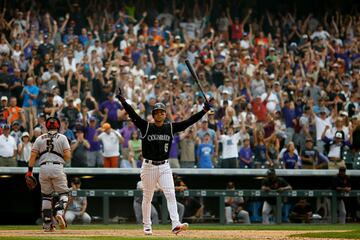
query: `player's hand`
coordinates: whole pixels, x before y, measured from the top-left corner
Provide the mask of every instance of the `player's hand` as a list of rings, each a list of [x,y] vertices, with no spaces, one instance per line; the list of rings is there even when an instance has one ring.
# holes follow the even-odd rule
[[[122,92],[120,87],[118,88],[118,92],[116,96],[116,97],[121,103],[125,102],[125,98],[122,96]]]
[[[33,175],[33,173],[29,171],[28,171],[25,176],[26,177],[34,176]]]
[[[212,104],[211,104],[207,101],[205,101],[203,108],[204,111],[207,112],[210,110],[211,110],[212,106],[213,108]]]

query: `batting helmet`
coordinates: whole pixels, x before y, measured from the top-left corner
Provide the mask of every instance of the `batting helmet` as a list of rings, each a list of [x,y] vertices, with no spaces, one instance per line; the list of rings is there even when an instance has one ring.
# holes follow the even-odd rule
[[[157,110],[162,110],[166,112],[166,108],[164,104],[160,102],[158,103],[156,103],[153,108],[152,111],[152,115],[154,115],[154,112]]]
[[[56,130],[60,129],[60,120],[58,118],[54,117],[50,117],[46,119],[46,128],[49,130]]]

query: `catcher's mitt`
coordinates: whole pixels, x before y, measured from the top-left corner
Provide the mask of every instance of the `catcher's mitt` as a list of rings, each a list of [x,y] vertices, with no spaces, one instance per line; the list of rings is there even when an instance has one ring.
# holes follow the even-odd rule
[[[35,188],[37,185],[37,181],[35,177],[31,175],[29,176],[25,176],[25,178],[26,184],[29,190],[31,190],[35,189]]]

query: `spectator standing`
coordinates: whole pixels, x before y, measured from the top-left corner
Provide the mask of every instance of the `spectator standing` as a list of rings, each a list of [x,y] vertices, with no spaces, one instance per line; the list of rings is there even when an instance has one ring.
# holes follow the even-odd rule
[[[170,150],[169,155],[169,163],[171,168],[180,168],[179,157],[179,148],[180,138],[179,134],[174,134],[173,140],[172,141]]]
[[[17,148],[18,152],[17,166],[20,167],[24,167],[28,166],[28,163],[30,159],[32,145],[30,141],[30,136],[28,132],[23,132],[21,136],[21,140]]]
[[[120,133],[119,133],[110,127],[112,126],[108,123],[104,123],[102,127],[97,130],[103,132],[99,135],[95,135],[95,140],[99,140],[102,142],[103,146],[103,151],[104,167],[107,168],[118,168],[119,166],[119,144],[123,142],[124,140]]]
[[[291,141],[293,141],[293,137],[295,132],[294,128],[297,122],[296,119],[295,106],[293,101],[285,100],[284,102],[284,106],[282,107],[282,111],[285,123],[286,128],[285,133],[286,131],[286,139],[285,143],[287,144]]]
[[[37,108],[38,104],[37,102],[37,98],[40,92],[40,90],[38,86],[34,85],[34,79],[31,77],[27,79],[27,82],[20,96],[23,98],[23,107],[27,124],[31,121],[35,122],[34,116],[37,116]],[[28,125],[27,128],[29,127]]]
[[[107,122],[111,125],[113,129],[119,129],[120,127],[119,117],[120,115],[120,111],[122,108],[119,102],[114,100],[114,92],[113,94],[112,92],[108,94],[107,100],[101,103],[100,106],[100,111],[101,111],[106,114],[107,114]]]
[[[299,156],[295,150],[295,146],[293,142],[289,142],[285,151],[282,156],[283,167],[286,169],[295,169],[300,168],[300,160]]]
[[[3,97],[8,97],[10,93],[10,87],[9,89],[10,81],[10,75],[8,72],[9,63],[5,62],[3,62],[1,66],[0,77],[0,95]],[[3,36],[2,38],[4,38]]]
[[[75,136],[72,130],[68,128],[69,126],[69,119],[67,118],[62,118],[61,121],[61,125],[60,132],[67,137],[67,138],[70,142],[74,140],[75,140]]]
[[[214,145],[210,143],[210,138],[211,138],[209,133],[205,133],[205,134],[202,140],[202,143],[198,145],[197,150],[198,164],[198,168],[212,168],[214,167],[212,163],[212,158],[214,151]]]
[[[324,153],[324,147],[325,143],[322,139],[322,134],[327,126],[331,127],[329,126],[333,125],[331,124],[332,116],[326,116],[328,115],[328,111],[326,107],[323,107],[319,109],[319,117],[314,114],[315,121],[316,135],[316,146],[317,150],[321,153]]]
[[[71,96],[70,95],[67,99],[67,106],[62,109],[62,113],[64,117],[64,118],[68,119],[68,128],[72,130],[75,126],[75,124],[77,120],[79,117],[79,110],[75,107],[74,102],[74,98]]]
[[[345,167],[345,161],[343,160],[343,156],[344,148],[347,144],[344,140],[344,133],[341,131],[337,131],[332,138],[329,138],[325,136],[326,133],[330,127],[326,126],[322,135],[322,138],[325,143],[325,151],[329,160],[329,164],[328,165],[329,169],[338,169],[341,167]]]
[[[237,168],[238,166],[238,159],[239,155],[238,150],[238,143],[242,140],[241,133],[243,131],[239,131],[235,133],[234,134],[234,130],[233,126],[229,126],[228,128],[227,126],[225,133],[227,134],[222,134],[219,138],[219,143],[223,144],[222,145],[221,164],[221,168]]]
[[[121,128],[119,132],[123,136],[124,140],[123,144],[121,146],[121,151],[123,158],[124,159],[129,160],[129,142],[132,138],[132,133],[137,130],[135,126],[132,121],[127,121],[125,126]]]
[[[239,153],[239,167],[242,168],[254,168],[253,155],[253,153],[250,144],[250,138],[249,136],[245,136],[243,140],[243,145]]]
[[[193,127],[190,127],[180,134],[180,164],[181,168],[193,168],[195,165],[195,146],[196,132]]]
[[[19,121],[24,128],[26,127],[26,121],[24,112],[22,108],[17,106],[17,99],[16,97],[12,97],[11,96],[9,105],[6,110],[5,112],[4,110],[4,115],[7,120],[9,124],[11,124],[15,121]]]
[[[208,128],[208,120],[205,118],[204,117],[201,121],[201,123],[200,127],[197,131],[196,134],[197,138],[197,142],[199,142],[199,144],[207,132],[209,134],[211,138],[209,143],[214,145],[215,149],[214,150],[214,157],[213,161],[215,165],[216,164],[218,155],[218,141],[216,136],[216,132],[212,129]]]
[[[142,155],[142,151],[141,140],[139,136],[139,132],[136,130],[137,131],[133,131],[131,135],[131,139],[130,139],[128,144],[129,146],[129,161],[134,165],[132,166],[136,167],[140,168],[142,165],[142,159],[143,161]]]
[[[71,167],[88,167],[88,158],[87,160],[88,153],[89,148],[90,150],[90,145],[88,141],[84,138],[84,130],[80,127],[79,126],[76,130],[76,140],[73,140],[71,146],[72,156],[71,163]]]
[[[89,150],[87,152],[87,161],[88,167],[103,167],[103,159],[101,151],[101,146],[100,141],[95,141],[95,137],[97,130],[97,120],[95,117],[91,116],[90,118],[89,116],[89,123],[87,127],[85,129],[85,139],[89,142],[90,146]]]
[[[17,146],[16,141],[10,134],[11,125],[5,124],[2,128],[3,133],[0,137],[0,166],[5,167],[16,167],[16,161],[15,157],[17,152]]]

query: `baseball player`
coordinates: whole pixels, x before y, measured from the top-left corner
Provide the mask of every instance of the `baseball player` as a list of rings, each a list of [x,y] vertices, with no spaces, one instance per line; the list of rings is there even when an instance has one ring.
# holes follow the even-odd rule
[[[69,190],[66,176],[63,169],[65,162],[71,160],[71,151],[69,143],[65,135],[59,133],[60,125],[60,120],[54,117],[49,117],[46,121],[46,127],[48,132],[38,137],[33,145],[31,155],[28,166],[28,171],[24,177],[33,176],[32,169],[38,157],[40,163],[39,180],[41,188],[42,198],[42,209],[43,227],[45,232],[49,232],[54,231],[54,227],[51,223],[52,213],[52,203],[53,193],[56,192],[59,194],[59,199],[55,206],[56,213],[55,217],[61,229],[65,229],[67,225],[64,218],[64,210],[68,202],[68,196]]]
[[[158,183],[167,200],[168,211],[172,222],[172,231],[175,235],[188,228],[188,223],[180,223],[176,203],[174,183],[171,169],[168,161],[171,144],[174,134],[178,132],[183,131],[188,127],[200,120],[210,109],[211,106],[207,101],[204,105],[203,110],[193,115],[188,119],[184,121],[173,123],[165,123],[166,113],[166,106],[162,103],[156,103],[153,108],[152,115],[154,119],[154,123],[150,123],[140,117],[126,101],[119,90],[117,97],[134,123],[141,131],[143,163],[141,170],[141,179],[143,183],[143,195],[142,208],[144,231],[144,235],[152,235],[151,208],[151,203],[156,186]]]

